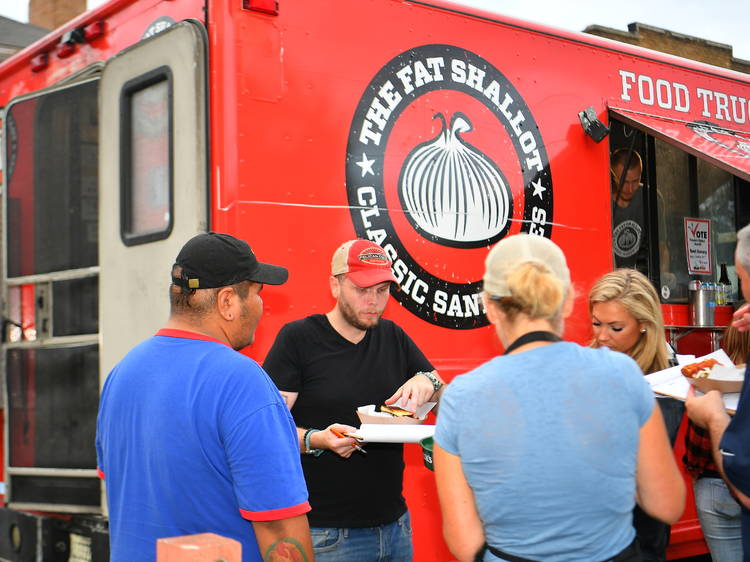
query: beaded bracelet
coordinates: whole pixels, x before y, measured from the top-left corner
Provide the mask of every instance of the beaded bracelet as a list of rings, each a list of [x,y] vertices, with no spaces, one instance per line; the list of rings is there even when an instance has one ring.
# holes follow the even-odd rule
[[[305,431],[303,439],[304,445],[304,453],[316,456],[316,457],[323,453],[324,449],[311,449],[310,444],[311,435],[316,432],[320,432],[321,430],[310,428]]]

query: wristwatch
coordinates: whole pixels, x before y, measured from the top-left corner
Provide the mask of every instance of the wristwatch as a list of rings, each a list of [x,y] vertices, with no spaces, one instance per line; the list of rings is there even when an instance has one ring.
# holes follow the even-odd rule
[[[304,453],[310,455],[318,456],[324,452],[324,449],[312,449],[310,446],[310,441],[312,433],[320,432],[321,430],[310,428],[305,431],[303,439],[304,445]]]
[[[431,372],[421,371],[415,374],[423,375],[429,379],[433,386],[434,392],[437,392],[444,384]]]

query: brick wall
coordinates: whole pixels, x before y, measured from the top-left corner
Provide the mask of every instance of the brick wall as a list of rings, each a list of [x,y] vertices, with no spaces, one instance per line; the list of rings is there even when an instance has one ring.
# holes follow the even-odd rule
[[[38,26],[50,29],[55,29],[73,18],[86,11],[86,0],[29,0],[29,23]]]
[[[641,23],[630,23],[628,27],[628,32],[597,25],[588,26],[583,32],[670,54],[745,73],[750,73],[750,61],[734,58],[731,45],[717,43],[704,39],[674,32],[661,28],[649,26]]]

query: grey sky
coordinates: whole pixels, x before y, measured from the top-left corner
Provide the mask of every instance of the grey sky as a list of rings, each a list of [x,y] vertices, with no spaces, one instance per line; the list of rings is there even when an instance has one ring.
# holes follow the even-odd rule
[[[632,0],[620,3],[597,0],[577,0],[573,2],[561,2],[557,0],[453,0],[457,3],[476,6],[486,10],[573,31],[582,31],[587,25],[596,24],[626,30],[627,24],[635,21],[733,46],[735,57],[750,61],[750,34],[747,29],[750,18],[750,2],[746,0]],[[29,3],[25,0],[0,0],[0,15],[27,22]],[[105,0],[88,0],[89,8],[102,4]]]

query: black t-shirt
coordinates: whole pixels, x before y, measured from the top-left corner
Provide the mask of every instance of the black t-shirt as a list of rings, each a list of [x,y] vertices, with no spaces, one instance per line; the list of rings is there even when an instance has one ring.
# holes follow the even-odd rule
[[[323,429],[334,422],[359,427],[360,423],[355,411],[357,407],[369,404],[380,405],[417,372],[434,370],[432,366],[408,335],[393,322],[383,319],[356,344],[351,343],[335,331],[324,315],[314,315],[283,326],[264,362],[264,368],[280,390],[299,393],[291,412],[298,427]],[[389,523],[399,518],[407,510],[402,494],[403,448],[401,444],[370,443],[366,446],[367,454],[356,452],[347,460],[328,450],[319,456],[302,455],[302,464],[310,496],[311,512],[307,515],[312,527],[369,527]]]
[[[627,207],[621,207],[613,202],[612,206],[613,212],[613,248],[615,267],[635,268],[642,272],[647,273],[648,249],[643,195],[644,189],[640,188],[634,195]]]

